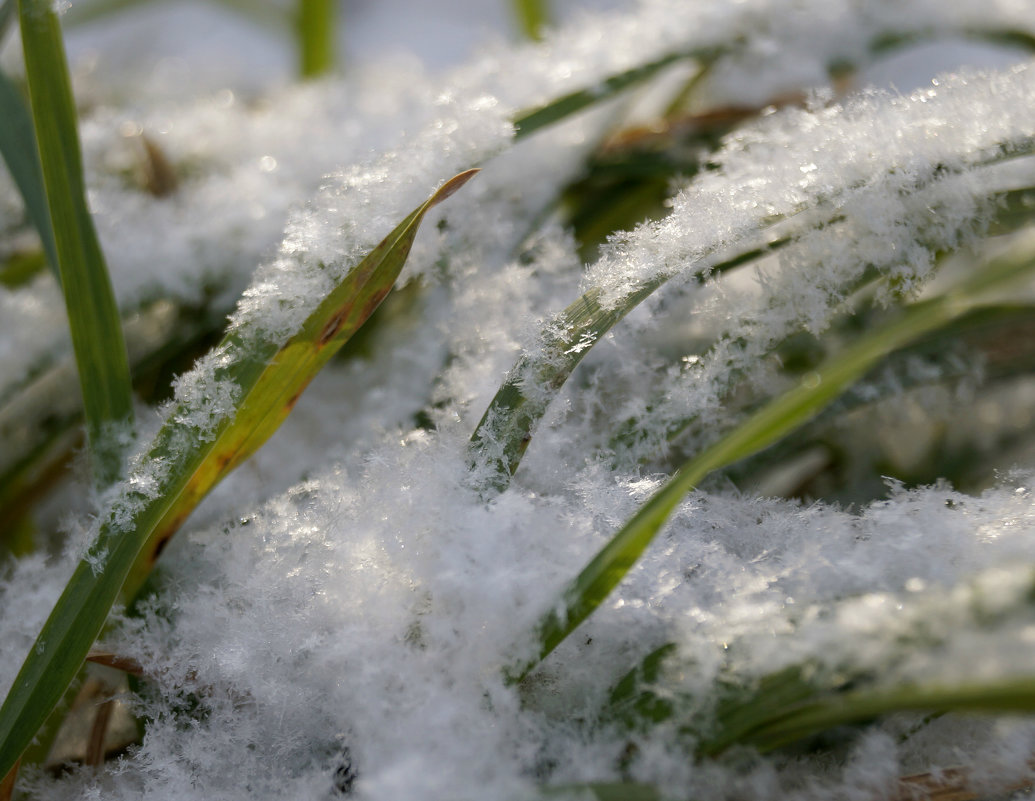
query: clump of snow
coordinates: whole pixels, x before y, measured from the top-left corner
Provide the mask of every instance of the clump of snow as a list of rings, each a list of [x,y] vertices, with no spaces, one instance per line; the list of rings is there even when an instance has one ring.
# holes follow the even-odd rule
[[[516,112],[661,56],[738,42],[716,62],[706,87],[717,103],[768,102],[788,87],[819,86],[834,56],[863,63],[880,32],[1032,26],[1014,3],[716,2],[648,1],[627,12],[582,17],[537,45],[495,48],[441,79],[414,68],[368,70],[251,100],[226,91],[194,101],[106,100],[83,118],[90,201],[125,311],[160,297],[227,310],[230,296],[248,284],[230,320],[234,338],[175,381],[173,401],[145,420],[141,444],[164,422],[175,426],[160,462],[143,443],[102,514],[65,524],[73,533],[63,557],[12,560],[0,575],[0,687],[7,689],[79,553],[91,553],[100,519],[123,529],[159,493],[176,460],[211,437],[240,401],[241,388],[226,379],[231,361],[288,339],[332,286],[445,179],[474,165],[483,173],[429,216],[369,350],[325,369],[277,436],[218,489],[163,554],[160,591],[106,635],[105,647],[142,663],[146,677],[129,701],[146,728],[141,743],[97,772],[25,770],[23,790],[32,798],[299,798],[414,799],[535,798],[541,785],[628,780],[649,782],[678,799],[861,797],[891,793],[898,776],[965,759],[1023,777],[1035,742],[1035,724],[889,719],[852,742],[841,759],[742,756],[744,761],[695,761],[674,723],[644,733],[623,731],[602,714],[611,687],[649,652],[668,641],[679,647],[661,687],[688,700],[687,716],[710,721],[718,688],[731,674],[748,684],[782,667],[810,663],[819,671],[872,670],[888,683],[1014,677],[1035,659],[1030,596],[1035,549],[1032,473],[1018,472],[976,498],[939,484],[917,490],[891,485],[886,499],[852,510],[743,496],[729,489],[693,492],[622,585],[521,690],[504,683],[503,670],[533,653],[532,628],[568,582],[665,479],[637,466],[663,448],[672,425],[694,416],[705,424],[696,444],[735,424],[740,407],[724,408],[734,385],[775,393],[782,381],[768,354],[795,330],[822,334],[872,274],[886,303],[928,285],[940,251],[967,245],[985,230],[998,190],[1029,185],[1035,116],[1035,73],[1027,66],[947,77],[905,97],[869,89],[840,100],[819,89],[804,107],[772,112],[731,134],[696,181],[674,189],[669,215],[614,238],[598,262],[583,270],[570,235],[553,221],[538,225],[606,127],[613,104],[515,144],[511,122]],[[565,347],[587,353],[586,372],[562,389],[510,489],[488,503],[470,489],[468,437],[516,357],[540,358],[559,310],[589,288],[612,304],[647,283],[668,285],[600,343],[578,338]],[[57,294],[43,280],[1,293],[3,396],[58,350],[59,323],[41,319]],[[139,179],[142,135],[159,145],[178,173],[179,187],[170,197],[148,196]],[[719,261],[774,238],[790,238],[768,261],[726,275],[708,274]],[[643,437],[617,458],[608,450],[621,420],[637,418]],[[17,203],[0,202],[0,231],[24,228]],[[1010,175],[989,179],[989,162],[1005,162]],[[669,327],[684,312],[699,329]]]

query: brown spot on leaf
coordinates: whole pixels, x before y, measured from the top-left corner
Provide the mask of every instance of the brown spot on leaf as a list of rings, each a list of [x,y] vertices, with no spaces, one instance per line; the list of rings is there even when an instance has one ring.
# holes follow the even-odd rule
[[[391,286],[375,294],[371,299],[363,308],[361,312],[361,318],[364,323],[372,315],[387,296],[391,289]]]
[[[156,542],[152,556],[152,560],[156,562],[173,536],[173,532],[169,532],[163,536]]]
[[[216,458],[217,468],[217,472],[221,474],[226,471],[233,461],[236,454],[232,451],[226,451],[219,454]]]
[[[294,407],[302,395],[306,387],[302,387],[295,392],[288,400],[285,407],[287,412],[290,412]]]
[[[324,346],[336,335],[342,324],[346,315],[346,310],[342,310],[327,323],[322,331],[318,340],[318,346]]]

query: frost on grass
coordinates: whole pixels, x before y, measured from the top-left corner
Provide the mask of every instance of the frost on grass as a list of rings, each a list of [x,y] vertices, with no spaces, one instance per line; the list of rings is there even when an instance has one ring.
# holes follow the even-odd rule
[[[620,459],[634,462],[664,453],[668,438],[693,422],[702,422],[715,434],[719,422],[732,415],[721,406],[734,382],[765,384],[772,348],[798,330],[821,336],[854,294],[869,288],[883,304],[897,297],[915,297],[930,277],[939,255],[969,243],[984,231],[1003,192],[1033,183],[1035,72],[1021,66],[1004,73],[945,78],[937,86],[902,97],[868,91],[841,103],[814,101],[814,107],[781,111],[737,132],[711,159],[714,168],[674,196],[667,217],[613,238],[583,279],[583,296],[605,308],[629,313],[647,292],[654,292],[651,314],[633,314],[632,325],[648,331],[642,351],[630,342],[619,343],[610,373],[595,358],[598,382],[630,387],[657,384],[650,397],[637,390],[625,417],[637,420],[638,440],[610,441]],[[560,314],[538,332],[515,371],[522,394],[543,411],[556,392],[556,376],[573,354],[584,354],[605,331],[570,326]],[[672,306],[698,330],[678,331],[670,347],[686,349],[686,369],[671,368],[657,380],[657,312],[673,318]],[[713,274],[715,266],[771,245],[775,256],[729,273]],[[679,339],[695,340],[701,351],[695,352]],[[699,342],[704,330],[711,342]]]
[[[279,435],[223,485],[163,555],[161,590],[108,636],[107,648],[140,661],[148,675],[131,701],[146,733],[124,760],[57,778],[29,767],[25,791],[31,798],[325,798],[347,792],[360,800],[533,799],[540,784],[629,780],[650,782],[675,798],[822,798],[890,794],[899,775],[965,760],[1023,776],[1035,742],[1031,723],[895,718],[846,743],[842,759],[750,757],[739,763],[697,761],[688,752],[696,742],[663,725],[646,734],[621,730],[602,711],[613,683],[655,647],[676,642],[678,660],[663,685],[708,732],[717,691],[732,674],[748,685],[783,665],[813,664],[818,672],[872,668],[886,683],[1011,677],[1034,662],[1029,565],[1035,563],[1031,474],[1021,472],[975,498],[941,484],[914,490],[891,486],[886,500],[852,509],[753,498],[727,489],[693,493],[627,580],[521,691],[504,685],[501,670],[534,650],[529,632],[563,587],[663,480],[636,467],[663,448],[672,426],[699,418],[689,451],[735,422],[744,405],[726,404],[735,385],[770,394],[783,385],[769,353],[795,330],[819,334],[868,287],[886,303],[924,290],[941,251],[965,245],[985,229],[1000,189],[1031,186],[1030,166],[1012,157],[1030,151],[1035,89],[1031,68],[947,78],[906,98],[869,90],[841,100],[819,90],[804,107],[776,111],[732,133],[697,180],[674,189],[668,217],[614,238],[600,261],[583,272],[570,234],[541,218],[618,110],[614,105],[511,146],[513,114],[662,55],[735,43],[712,65],[704,85],[715,103],[768,103],[784,89],[821,84],[833,59],[865,63],[880,33],[1032,26],[1010,3],[700,3],[651,1],[621,14],[586,17],[537,46],[497,47],[439,81],[416,70],[350,71],[350,79],[283,91],[255,103],[227,94],[168,105],[140,98],[100,104],[83,126],[91,200],[125,309],[165,296],[227,310],[230,294],[249,284],[231,322],[248,346],[285,341],[336,280],[448,176],[481,163],[483,174],[429,219],[370,352],[326,368]],[[466,440],[517,354],[540,358],[540,334],[578,292],[596,286],[608,304],[650,281],[668,284],[599,345],[580,335],[563,347],[587,360],[554,405],[511,489],[486,505],[469,490]],[[0,685],[8,686],[70,567],[70,556],[51,564],[36,556],[13,563],[0,577]],[[159,420],[177,424],[173,455],[205,442],[236,407],[238,389],[221,378],[233,353],[217,352],[178,379]],[[152,462],[142,450],[109,501],[117,529],[159,493],[170,462]],[[152,136],[179,171],[179,190],[153,199],[139,186],[140,136]],[[716,263],[779,237],[788,239],[767,261],[711,277]],[[42,331],[39,286],[3,292],[2,302]],[[19,378],[35,363],[15,346],[0,353]],[[629,419],[641,435],[622,454],[614,440]],[[2,205],[0,229],[17,228],[15,203]],[[89,545],[97,530],[83,523],[74,546]],[[55,351],[55,337],[36,333],[39,353]],[[527,385],[545,407],[555,393]],[[1005,163],[1009,175],[986,172],[990,160]]]

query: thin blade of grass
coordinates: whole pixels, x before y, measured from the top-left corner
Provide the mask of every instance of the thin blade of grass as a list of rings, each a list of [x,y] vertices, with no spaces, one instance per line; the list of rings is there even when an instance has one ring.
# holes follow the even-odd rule
[[[505,671],[510,679],[520,681],[597,608],[633,566],[686,494],[711,472],[766,448],[813,417],[879,360],[921,336],[951,322],[979,305],[989,292],[1002,289],[1035,266],[1035,236],[1029,236],[1007,254],[975,268],[974,274],[943,295],[908,306],[898,318],[867,334],[812,373],[807,374],[799,385],[767,404],[682,467],[642,507],[574,579],[535,627],[535,641],[539,644],[537,657]]]
[[[96,483],[105,487],[118,477],[121,467],[121,447],[112,433],[113,427],[130,423],[133,413],[130,376],[121,323],[108,272],[86,201],[74,103],[58,18],[49,0],[20,0],[20,22],[33,119],[71,333],[84,403],[87,432]]]
[[[770,720],[738,738],[735,743],[752,746],[763,752],[775,750],[835,727],[869,721],[878,717],[898,712],[1004,713],[1012,715],[1035,712],[1035,677],[1024,677],[953,685],[912,685],[845,692],[807,701],[794,707],[774,710]],[[714,744],[705,750],[712,755],[734,743],[722,743],[723,748],[716,748]]]
[[[43,180],[32,119],[29,110],[17,88],[4,73],[0,70],[0,117],[6,121],[0,128],[0,155],[3,159],[23,200],[28,218],[38,233],[49,265],[56,279],[60,282],[58,259]],[[3,38],[3,20],[0,18],[0,39]],[[5,9],[13,9],[12,5],[6,5]]]
[[[796,231],[836,224],[844,218],[838,210],[826,212],[826,205],[820,204],[813,207],[802,207],[782,217],[770,220],[759,233],[738,244],[733,254],[711,245],[691,268],[663,272],[631,289],[605,308],[599,302],[600,290],[592,288],[555,317],[545,329],[538,354],[520,356],[473,432],[470,444],[472,466],[488,468],[476,477],[476,489],[484,495],[496,494],[505,490],[518,467],[536,426],[560,388],[596,342],[640,303],[675,275],[692,273],[699,277],[732,269],[759,258],[792,242]],[[988,167],[1015,157],[996,155],[973,166]],[[1023,156],[1035,149],[1034,141],[1029,142]],[[991,193],[997,197],[1008,197],[1008,193]]]
[[[996,217],[988,231],[988,235],[1002,235],[1015,232],[1030,224],[1035,218],[1032,208],[1035,203],[1035,192],[1029,187],[994,194],[997,207]],[[643,421],[631,418],[622,423],[610,440],[609,448],[613,453],[628,449],[642,433]],[[671,443],[677,440],[686,430],[699,421],[699,416],[695,413],[681,419],[671,419],[655,424],[664,430],[663,441]],[[992,310],[983,308],[973,315],[974,323],[966,320],[939,330],[935,337],[943,343],[956,339],[978,320],[986,320],[994,314]],[[651,397],[646,404],[647,408],[662,408],[665,399],[659,394]],[[1024,316],[1024,307],[1002,311],[1009,316]],[[836,411],[840,413],[850,408],[853,402],[849,400],[838,403]],[[903,376],[898,391],[907,387],[916,377]],[[918,349],[928,346],[930,337],[925,337],[913,344]],[[770,252],[788,243],[786,239],[770,247]],[[779,360],[786,365],[786,357],[782,353]],[[861,405],[861,399],[855,399],[855,405]],[[991,377],[994,373],[986,372],[986,377]],[[987,372],[992,365],[986,365]],[[903,352],[902,357],[910,355]]]
[[[556,393],[593,346],[638,305],[672,277],[672,273],[665,273],[625,293],[619,301],[606,307],[599,303],[600,291],[593,287],[561,312],[546,330],[551,333],[545,335],[540,354],[534,356],[522,355],[514,365],[473,432],[470,442],[473,463],[486,462],[488,474],[478,480],[477,489],[483,494],[490,495],[505,490],[518,467],[536,426],[545,413]],[[698,275],[708,272],[717,274],[759,258],[787,244],[791,239],[778,231],[779,224],[744,246],[741,251],[717,264],[696,267]],[[529,386],[537,388],[533,393],[526,390]]]
[[[706,61],[715,57],[712,51],[694,51],[689,53],[671,53],[653,61],[611,76],[592,87],[573,92],[537,108],[521,112],[514,118],[515,138],[519,140],[541,128],[551,125],[594,104],[610,98],[626,90],[645,82],[669,66],[681,60],[695,58]]]
[[[580,111],[600,101],[608,99],[625,90],[645,82],[670,65],[684,59],[696,59],[706,66],[720,57],[726,49],[717,45],[703,47],[687,52],[670,53],[655,60],[608,77],[594,86],[573,92],[536,108],[520,112],[514,119],[517,140]],[[874,37],[867,50],[869,57],[875,57],[896,48],[921,42],[930,39],[943,38],[950,33],[942,28],[905,33],[892,32]],[[1023,30],[964,28],[954,32],[963,37],[1035,50],[1035,38]],[[833,63],[828,67],[832,73],[858,68],[858,64]]]
[[[329,73],[335,67],[335,37],[337,29],[337,0],[299,0],[298,5],[297,30],[300,61],[300,73],[302,77],[311,78]]]
[[[513,11],[522,32],[526,37],[534,41],[541,40],[543,30],[549,22],[548,4],[546,0],[513,0],[512,5]]]
[[[1030,32],[1018,29],[966,27],[954,32],[956,36],[997,45],[1015,47],[1035,52],[1035,37]],[[946,36],[944,31],[933,30],[906,32],[890,32],[875,39],[870,48],[872,53],[878,55],[933,39]]]
[[[211,437],[183,442],[185,424],[180,421],[192,411],[184,403],[172,412],[147,451],[146,463],[161,466],[162,472],[149,477],[156,485],[141,493],[133,476],[125,483],[123,498],[111,509],[96,538],[75,571],[27,657],[0,712],[0,775],[7,774],[77,673],[121,591],[130,598],[174,531],[211,487],[262,444],[288,414],[307,384],[377,307],[391,289],[407,257],[418,228],[427,211],[464,185],[478,171],[470,170],[451,179],[405,219],[349,273],[308,318],[299,332],[281,347],[264,343],[248,348],[248,331],[232,330],[215,350],[216,355],[235,351],[235,358],[217,369],[216,380],[233,382],[240,388],[239,401],[222,414]]]

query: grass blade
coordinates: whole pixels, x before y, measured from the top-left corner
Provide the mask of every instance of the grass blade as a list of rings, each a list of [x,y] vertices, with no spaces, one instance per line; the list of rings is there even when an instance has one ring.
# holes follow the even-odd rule
[[[551,125],[596,103],[610,98],[625,90],[645,82],[672,64],[685,59],[696,58],[706,61],[714,57],[711,51],[695,51],[690,53],[671,53],[653,61],[609,77],[592,87],[570,93],[535,109],[519,113],[514,119],[515,139],[520,139],[544,127]]]
[[[717,45],[682,53],[671,53],[652,61],[611,76],[591,87],[576,91],[538,107],[521,112],[514,119],[517,140],[531,134],[540,128],[553,124],[600,101],[608,99],[625,90],[645,82],[673,63],[685,59],[696,59],[705,66],[714,61],[724,52],[724,48]],[[875,37],[866,50],[871,58],[905,45],[945,37],[945,29],[931,29],[905,33],[893,32]],[[1017,30],[968,28],[958,31],[959,36],[1035,50],[1035,38],[1026,32]],[[829,71],[835,73],[858,68],[862,65],[836,62],[828,67]],[[516,5],[526,5],[522,0],[515,0]]]
[[[721,728],[719,734],[704,740],[698,745],[698,754],[705,756],[715,756],[735,745],[747,745],[766,752],[790,745],[836,727],[864,723],[889,714],[904,712],[945,713],[1002,713],[1011,715],[1035,712],[1035,678],[1029,676],[994,679],[956,684],[911,684],[889,687],[870,687],[840,691],[836,688],[823,689],[804,679],[801,669],[790,668],[763,679],[759,691],[738,706],[738,715],[724,721],[720,713]],[[772,693],[784,690],[785,683],[792,691],[778,695]]]
[[[1029,236],[1006,255],[976,267],[972,276],[941,296],[908,306],[899,317],[866,335],[805,378],[798,386],[772,401],[682,467],[641,508],[565,589],[561,597],[537,625],[535,638],[540,650],[535,658],[506,672],[511,679],[521,680],[597,608],[632,567],[685,495],[709,473],[767,447],[813,417],[880,359],[925,334],[951,322],[980,305],[988,292],[1005,287],[1035,267],[1035,236]]]
[[[531,438],[531,431],[544,413],[552,398],[543,393],[529,394],[524,391],[525,383],[556,390],[560,388],[594,343],[656,289],[662,282],[656,281],[645,285],[624,298],[621,305],[611,308],[602,307],[599,302],[599,291],[591,290],[567,307],[559,316],[559,323],[549,330],[567,332],[563,335],[551,336],[544,348],[546,355],[540,358],[522,356],[512,369],[472,435],[471,446],[475,451],[487,448],[490,442],[500,443],[498,452],[491,457],[492,475],[486,487],[498,492],[504,490],[517,467]]]
[[[0,153],[22,197],[28,217],[38,233],[49,265],[56,278],[60,281],[57,255],[31,115],[18,89],[4,73],[0,70],[0,117],[6,121],[0,128]],[[3,36],[3,20],[0,18],[0,40]],[[6,5],[5,9],[13,9],[12,5]]]
[[[133,412],[129,368],[119,315],[107,269],[86,201],[74,103],[58,19],[49,0],[20,0],[20,22],[35,130],[78,371],[83,396],[88,438],[97,485],[104,486],[115,480],[120,473],[121,453],[110,427],[131,421]]]
[[[300,75],[306,78],[318,77],[331,71],[335,65],[335,37],[337,29],[336,18],[337,0],[299,0],[298,6],[297,29],[300,60]]]
[[[545,413],[553,397],[593,346],[639,304],[671,278],[674,273],[665,273],[629,291],[614,305],[605,308],[599,303],[600,289],[592,288],[561,312],[547,328],[540,354],[536,356],[521,355],[474,430],[470,443],[473,463],[487,462],[489,475],[480,481],[478,489],[485,494],[503,492],[517,468],[530,441],[534,428]],[[756,259],[789,242],[789,237],[776,233],[776,226],[747,245],[737,254],[717,264],[703,264],[696,268],[699,275],[707,271],[716,274]],[[537,392],[526,392],[527,386],[534,386]]]
[[[944,712],[999,713],[1013,715],[1035,712],[1035,678],[1024,677],[1004,680],[954,685],[909,685],[887,689],[868,689],[832,695],[804,703],[791,710],[779,710],[770,721],[744,736],[737,743],[751,745],[764,752],[776,749],[838,726],[864,722],[887,714],[910,711],[935,713]]]
[[[541,41],[543,28],[548,24],[549,16],[546,0],[513,0],[512,6],[522,32],[526,37],[534,41]]]
[[[687,268],[671,267],[628,291],[606,308],[599,303],[600,289],[592,288],[559,314],[545,328],[538,355],[521,355],[476,427],[471,439],[472,465],[488,467],[488,471],[477,479],[477,489],[484,494],[498,493],[506,489],[531,439],[534,429],[559,389],[597,341],[641,302],[675,275],[693,272],[698,276],[719,273],[747,263],[790,243],[798,230],[833,225],[844,218],[836,208],[828,212],[826,202],[810,207],[801,207],[782,217],[770,220],[760,232],[739,243],[734,253],[720,250],[717,244],[706,246],[695,264]],[[1015,157],[997,154],[972,166],[988,167]],[[1035,151],[1035,141],[1028,141],[1021,156]],[[1011,193],[991,193],[996,197],[1009,197]],[[920,182],[915,191],[923,190],[927,182]],[[932,174],[928,180],[937,181],[937,176]]]
[[[162,474],[131,476],[83,560],[79,564],[24,663],[0,712],[0,775],[6,775],[76,674],[125,583],[127,595],[132,595],[174,531],[211,487],[264,442],[287,415],[309,381],[387,296],[404,263],[426,211],[456,191],[478,171],[470,170],[451,179],[405,219],[349,273],[308,318],[301,330],[282,347],[266,344],[249,347],[248,332],[232,331],[213,352],[214,358],[234,352],[235,358],[216,368],[215,381],[233,381],[240,389],[240,400],[222,413],[211,436],[184,441],[190,426],[180,420],[192,411],[181,403],[155,437],[145,461],[162,467]],[[149,481],[154,483],[145,491],[136,488]]]

